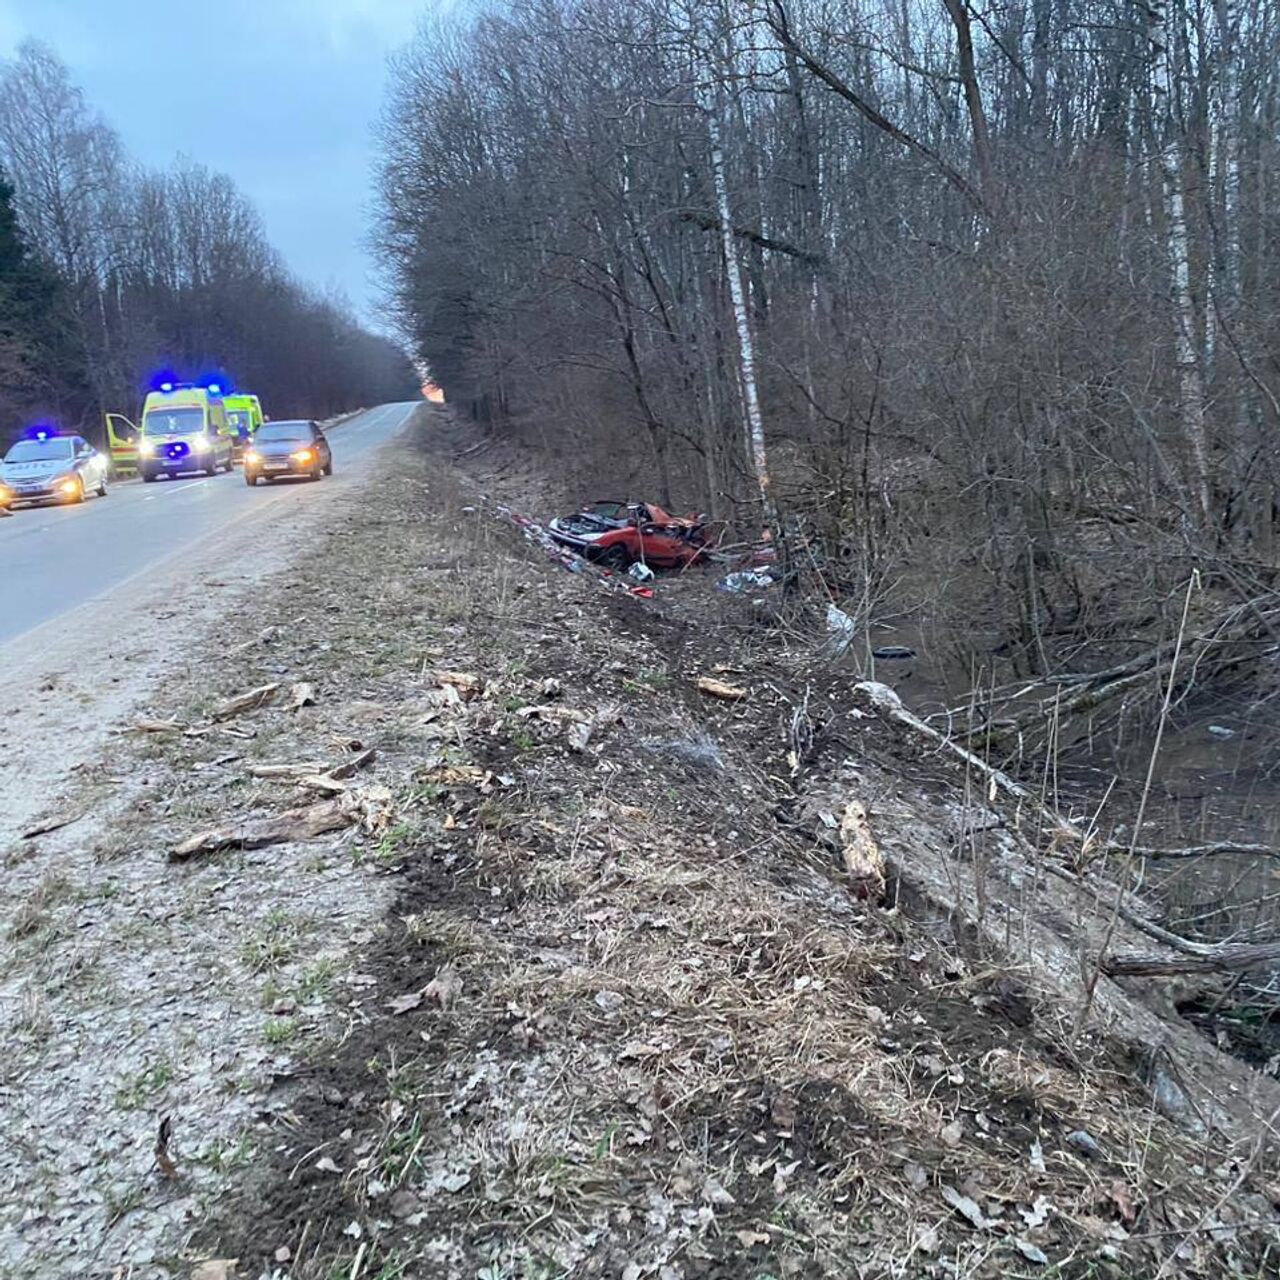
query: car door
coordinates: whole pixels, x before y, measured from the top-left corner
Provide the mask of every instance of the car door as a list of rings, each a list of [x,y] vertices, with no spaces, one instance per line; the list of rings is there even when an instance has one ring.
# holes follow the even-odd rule
[[[687,555],[687,546],[684,539],[674,534],[663,526],[653,523],[645,523],[640,526],[640,543],[644,559],[648,563],[662,567],[672,567],[683,562]]]
[[[317,424],[313,424],[313,437],[316,450],[323,466],[327,469],[331,463],[331,451],[329,443],[321,428]]]

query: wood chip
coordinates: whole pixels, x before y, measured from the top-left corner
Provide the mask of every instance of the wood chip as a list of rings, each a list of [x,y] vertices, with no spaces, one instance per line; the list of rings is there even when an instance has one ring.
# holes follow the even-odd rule
[[[249,711],[258,709],[273,700],[280,688],[279,683],[271,683],[250,690],[224,701],[212,712],[212,718],[219,722],[227,720]]]
[[[438,685],[454,688],[462,698],[469,699],[478,696],[483,690],[483,682],[480,677],[472,673],[443,670],[439,670],[432,673]]]
[[[59,830],[74,823],[84,816],[84,810],[78,810],[48,816],[20,833],[20,839],[29,839]]]
[[[314,685],[308,682],[296,682],[290,686],[288,711],[298,711],[304,707],[314,705],[316,701],[316,695]]]
[[[844,807],[839,829],[844,863],[853,883],[854,894],[860,898],[876,902],[883,898],[886,882],[884,858],[871,831],[864,805],[856,799],[850,799]]]
[[[348,803],[348,795],[301,808],[293,809],[274,817],[249,821],[237,826],[211,829],[189,838],[169,850],[169,861],[180,862],[201,855],[228,849],[257,849],[280,843],[311,840],[351,825],[360,818],[359,810]]]
[[[249,772],[251,776],[264,779],[295,778],[331,773],[325,761],[302,761],[302,762],[266,764],[251,766]]]
[[[141,733],[163,733],[184,731],[186,727],[183,723],[174,720],[144,719],[136,720],[129,731]]]
[[[729,684],[709,676],[698,677],[696,685],[699,691],[710,697],[726,701],[739,701],[747,697],[747,690],[741,687]]]
[[[370,748],[362,751],[350,759],[325,771],[329,777],[336,779],[347,779],[376,762],[377,754],[376,749]]]

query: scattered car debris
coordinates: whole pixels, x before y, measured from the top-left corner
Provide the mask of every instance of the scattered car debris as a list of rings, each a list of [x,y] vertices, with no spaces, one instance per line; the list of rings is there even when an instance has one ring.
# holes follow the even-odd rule
[[[767,571],[750,569],[731,572],[715,582],[716,589],[733,593],[745,593],[757,590],[765,590],[775,585],[777,579]]]
[[[827,651],[834,656],[839,656],[846,652],[856,635],[857,631],[856,623],[852,617],[833,603],[828,603],[826,610],[826,625],[828,633]]]

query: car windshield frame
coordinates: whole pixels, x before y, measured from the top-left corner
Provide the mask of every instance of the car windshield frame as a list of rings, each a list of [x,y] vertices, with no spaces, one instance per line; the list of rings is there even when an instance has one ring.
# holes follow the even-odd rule
[[[255,440],[266,443],[277,442],[311,443],[315,438],[312,423],[305,421],[277,421],[263,424],[255,433]]]
[[[2,459],[5,464],[50,461],[73,461],[76,455],[75,442],[69,437],[53,437],[45,440],[29,439],[15,442]]]
[[[143,436],[150,437],[170,435],[195,435],[204,431],[206,424],[205,410],[199,406],[181,406],[161,409],[155,408],[147,411],[144,417],[141,430]],[[179,425],[157,425],[156,419],[180,420]]]

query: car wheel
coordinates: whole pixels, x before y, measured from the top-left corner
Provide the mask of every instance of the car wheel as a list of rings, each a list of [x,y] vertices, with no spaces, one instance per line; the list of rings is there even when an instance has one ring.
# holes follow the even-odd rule
[[[323,467],[316,467],[309,473],[309,477],[313,482],[318,481],[323,477],[324,473]]]
[[[333,476],[333,464],[331,459],[323,468],[324,475],[329,476]]]
[[[74,504],[80,504],[85,501],[86,493],[83,477],[78,477],[78,487],[71,497],[70,502]]]
[[[106,498],[108,491],[108,487],[105,475],[100,481],[95,491],[97,496],[101,498]]]
[[[245,471],[244,478],[246,484],[251,487],[256,487],[259,477],[256,473]]]
[[[619,572],[625,571],[631,563],[631,558],[625,548],[619,544],[609,548],[599,557],[598,562],[604,568]]]
[[[156,474],[151,468],[143,467],[141,470],[141,477],[144,483],[151,483],[156,481]]]

